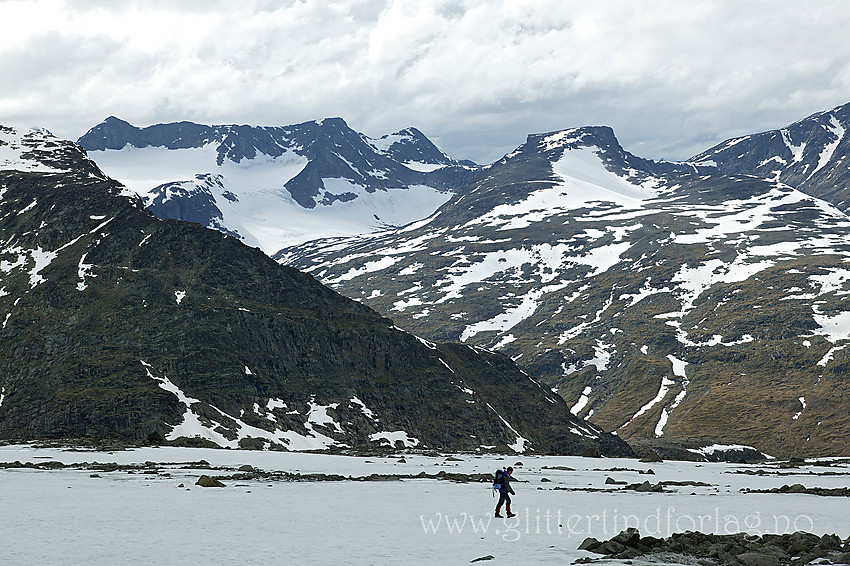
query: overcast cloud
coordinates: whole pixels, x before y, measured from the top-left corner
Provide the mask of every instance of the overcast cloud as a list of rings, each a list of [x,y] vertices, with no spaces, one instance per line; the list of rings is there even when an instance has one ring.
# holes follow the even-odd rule
[[[169,121],[281,125],[341,115],[353,128],[375,137],[409,126],[416,126],[453,156],[489,163],[523,142],[527,134],[590,124],[611,125],[628,151],[652,158],[684,159],[728,137],[782,126],[813,113],[850,101],[850,1],[784,0],[610,0],[606,1],[538,0],[531,1],[461,0],[239,1],[0,1],[0,122],[46,127],[59,136],[74,139],[111,114],[140,126]]]

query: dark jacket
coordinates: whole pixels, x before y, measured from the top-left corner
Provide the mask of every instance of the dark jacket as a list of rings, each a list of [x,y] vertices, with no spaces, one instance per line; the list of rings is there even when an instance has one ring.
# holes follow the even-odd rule
[[[515,495],[515,491],[511,488],[510,483],[511,476],[506,472],[504,472],[501,477],[501,483],[500,492],[506,492]]]

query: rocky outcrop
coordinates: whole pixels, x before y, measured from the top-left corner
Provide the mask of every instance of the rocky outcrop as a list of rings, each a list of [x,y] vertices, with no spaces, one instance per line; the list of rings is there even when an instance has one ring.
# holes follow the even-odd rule
[[[666,554],[670,563],[670,555],[679,555],[706,565],[717,564],[724,566],[772,566],[806,564],[818,558],[827,558],[833,563],[846,564],[850,554],[850,540],[844,541],[834,534],[819,536],[810,533],[796,532],[791,534],[752,536],[742,533],[726,535],[705,534],[698,532],[676,533],[667,538],[641,537],[638,529],[630,528],[607,541],[600,541],[594,538],[585,539],[578,548],[614,559],[629,559]]]
[[[755,489],[748,489],[746,493],[765,493],[798,494],[806,494],[830,497],[850,497],[850,488],[844,487],[837,488],[807,487],[799,483],[790,485],[786,484],[778,488],[773,488],[761,490]]]

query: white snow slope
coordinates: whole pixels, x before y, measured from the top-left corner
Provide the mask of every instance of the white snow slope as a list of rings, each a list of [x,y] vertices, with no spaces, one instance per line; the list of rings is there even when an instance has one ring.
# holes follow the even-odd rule
[[[377,190],[373,192],[344,178],[323,179],[327,195],[354,194],[357,198],[344,202],[337,200],[330,204],[319,203],[313,208],[304,208],[295,201],[283,185],[303,170],[308,160],[294,151],[275,158],[260,153],[253,159],[245,159],[238,163],[225,159],[221,165],[217,164],[216,143],[211,143],[201,148],[183,149],[168,149],[161,147],[136,148],[129,145],[120,150],[89,151],[89,155],[107,175],[119,181],[146,199],[151,197],[153,189],[165,183],[179,182],[183,190],[194,190],[205,185],[196,175],[212,174],[220,182],[207,187],[223,217],[221,225],[230,231],[238,233],[246,244],[259,248],[270,255],[284,247],[323,237],[356,235],[407,224],[429,215],[451,197],[451,193],[422,185],[414,185],[404,189]],[[323,194],[315,199],[321,202]]]

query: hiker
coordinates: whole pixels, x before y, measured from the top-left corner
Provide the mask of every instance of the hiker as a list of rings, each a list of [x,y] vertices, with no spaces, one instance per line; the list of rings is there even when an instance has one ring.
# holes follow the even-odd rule
[[[511,512],[511,499],[509,494],[515,494],[510,485],[511,474],[513,471],[513,467],[508,467],[500,476],[499,492],[500,494],[499,500],[495,510],[495,517],[500,518],[504,517],[500,514],[500,510],[503,503],[506,503],[507,518],[515,517],[515,514]]]

